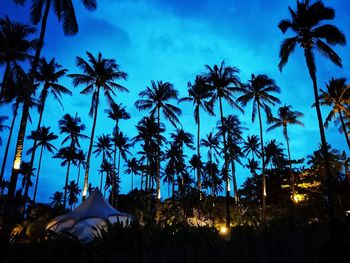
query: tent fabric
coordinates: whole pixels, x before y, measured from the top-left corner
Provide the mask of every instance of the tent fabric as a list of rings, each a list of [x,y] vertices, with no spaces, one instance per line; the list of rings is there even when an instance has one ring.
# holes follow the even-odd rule
[[[115,209],[106,202],[99,189],[96,188],[88,198],[74,210],[64,215],[56,217],[47,225],[46,230],[50,230],[56,233],[63,232],[68,232],[77,237],[80,241],[87,242],[93,239],[97,235],[99,234],[101,229],[106,227],[108,223],[115,223],[120,222],[126,225],[133,219],[129,214],[123,213]]]

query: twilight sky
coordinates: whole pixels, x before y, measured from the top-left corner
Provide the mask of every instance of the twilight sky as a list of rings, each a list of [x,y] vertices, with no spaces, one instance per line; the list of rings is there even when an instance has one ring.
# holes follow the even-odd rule
[[[292,158],[304,158],[319,146],[319,135],[315,110],[311,106],[313,99],[312,88],[302,52],[297,50],[281,74],[277,67],[280,42],[286,37],[277,27],[279,21],[284,18],[289,18],[288,6],[295,7],[295,1],[229,0],[203,1],[192,0],[99,0],[96,12],[89,12],[83,8],[80,1],[74,1],[79,27],[78,36],[66,37],[53,12],[50,13],[45,44],[41,55],[49,59],[53,57],[71,73],[81,72],[75,66],[75,56],[86,58],[85,52],[90,51],[95,55],[100,51],[106,58],[115,58],[121,69],[129,74],[128,80],[119,82],[129,89],[130,93],[118,94],[114,101],[124,104],[132,117],[129,121],[121,121],[120,127],[130,138],[136,135],[136,124],[148,112],[138,112],[134,105],[140,91],[150,84],[151,80],[171,81],[179,92],[180,97],[187,96],[187,81],[193,81],[196,75],[205,72],[204,64],[212,66],[225,60],[226,64],[238,67],[241,71],[240,76],[242,81],[246,82],[252,74],[265,74],[274,79],[282,91],[279,97],[283,104],[292,105],[294,110],[302,111],[305,115],[303,120],[305,127],[289,127],[289,133]],[[58,134],[58,120],[66,113],[74,114],[77,112],[87,127],[84,133],[90,135],[92,120],[88,115],[91,97],[78,94],[83,87],[73,88],[71,79],[64,77],[60,83],[72,89],[73,97],[63,97],[64,112],[52,98],[48,100],[43,119],[43,125],[50,126],[53,131]],[[47,202],[52,193],[58,190],[62,191],[66,169],[60,166],[60,160],[52,159],[48,153],[43,160],[37,199]],[[338,68],[318,55],[316,59],[319,88],[324,88],[326,82],[332,77],[347,77],[350,70],[350,51],[349,46],[334,48],[343,59],[343,69]],[[328,0],[323,3],[336,9],[336,18],[332,23],[338,26],[350,42],[350,18],[348,14],[350,2],[346,0]],[[28,7],[15,6],[11,0],[3,0],[0,6],[0,17],[7,15],[13,20],[29,23]],[[251,105],[247,106],[243,115],[227,106],[224,107],[224,114],[237,114],[248,129],[245,134],[259,134],[258,122],[251,124]],[[96,135],[111,133],[114,124],[105,114],[106,102],[102,98],[97,122]],[[184,129],[196,135],[196,127],[194,122],[192,104],[180,104],[183,111],[181,121]],[[333,124],[326,131],[327,139],[332,146],[342,151],[346,150],[345,139],[338,132]],[[98,171],[102,157],[92,158],[90,177],[93,186],[97,186],[99,181]],[[215,127],[218,117],[210,117],[203,113],[202,137]],[[265,135],[265,141],[276,139],[285,145],[281,130],[276,130]],[[240,185],[251,173],[246,169],[239,167],[237,173],[238,181]],[[130,191],[130,175],[122,175],[122,193]],[[14,144],[17,133],[16,127],[7,167],[7,177],[10,173],[14,151]],[[33,130],[37,122],[37,114],[33,114],[33,125],[28,125],[27,132]],[[76,179],[77,170],[73,167],[70,179]],[[81,143],[85,152],[88,148],[88,139]],[[6,114],[11,108],[1,107],[1,115]],[[173,132],[174,128],[167,122],[167,132]],[[4,144],[0,149],[0,160],[3,160]],[[7,139],[8,132],[3,132],[2,137],[5,143]],[[162,190],[162,195],[167,196],[165,185]],[[323,112],[324,118],[329,109],[324,107]],[[59,147],[61,142],[59,138],[54,144]],[[32,143],[27,141],[25,148],[31,147]],[[0,77],[5,69],[0,66]],[[204,147],[201,155],[206,156]],[[272,112],[277,112],[277,106]]]

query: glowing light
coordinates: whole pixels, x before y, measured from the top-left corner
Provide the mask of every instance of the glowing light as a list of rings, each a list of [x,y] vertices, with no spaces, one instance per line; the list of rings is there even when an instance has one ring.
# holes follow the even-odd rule
[[[85,197],[87,196],[87,189],[89,188],[84,186],[82,196]]]
[[[304,201],[306,197],[304,194],[299,194],[297,193],[293,195],[292,198],[292,199],[294,203],[298,203]]]
[[[21,161],[21,160],[19,157],[18,159],[16,158],[14,162],[14,164],[13,169],[17,170],[20,169]]]
[[[160,190],[158,190],[157,197],[160,201],[161,198],[161,194]]]
[[[226,235],[228,232],[228,228],[225,226],[221,226],[219,232],[221,235]]]

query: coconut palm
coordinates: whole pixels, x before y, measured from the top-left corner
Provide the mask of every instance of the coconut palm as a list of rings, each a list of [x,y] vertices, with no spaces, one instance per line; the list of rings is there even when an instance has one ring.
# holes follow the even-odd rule
[[[85,124],[82,123],[80,118],[77,113],[76,113],[74,117],[73,116],[69,114],[65,114],[59,121],[59,129],[61,134],[67,134],[67,136],[63,139],[62,144],[62,145],[69,141],[70,141],[69,145],[73,148],[76,147],[80,147],[79,139],[85,139],[89,137],[85,135],[81,133],[81,132],[85,130]]]
[[[28,183],[31,187],[32,184],[31,177],[34,176],[34,169],[31,167],[29,162],[22,162],[19,170],[19,174],[20,174],[23,176],[22,181],[22,186],[21,191],[23,195],[23,190],[25,191],[26,186]],[[28,196],[25,197],[28,198]]]
[[[49,198],[52,200],[50,204],[52,207],[57,208],[62,206],[63,198],[63,193],[58,191],[57,191]]]
[[[102,135],[97,137],[97,141],[95,145],[93,146],[96,148],[95,151],[92,152],[97,155],[96,156],[96,157],[100,155],[102,153],[101,167],[105,161],[107,161],[106,157],[107,155],[108,159],[111,159],[112,147],[112,140],[110,136],[111,135],[102,134]],[[101,174],[101,178],[100,187],[101,193],[103,190],[102,186],[103,184],[103,172]]]
[[[42,49],[44,45],[44,42],[48,18],[50,10],[53,9],[59,21],[62,22],[63,30],[65,35],[74,35],[78,33],[78,23],[77,23],[74,5],[72,0],[31,0],[30,17],[31,23],[35,25],[39,24],[41,21],[40,33],[33,61],[31,70],[32,74],[35,74],[40,58]],[[97,9],[97,4],[96,0],[82,0],[83,5],[90,11]],[[15,3],[23,5],[27,0],[14,0]]]
[[[27,122],[29,118],[29,110],[33,103],[33,96],[35,91],[36,85],[32,85],[28,74],[25,73],[23,69],[19,65],[15,65],[13,69],[14,82],[17,85],[19,85],[22,93],[21,95],[22,99],[21,98],[22,104],[22,114],[19,128],[17,138],[15,151],[11,177],[8,191],[8,195],[10,198],[14,197],[16,189],[17,182],[18,176],[18,170],[22,161],[22,157],[23,151],[25,134],[26,130]]]
[[[274,80],[270,78],[266,75],[256,75],[252,74],[250,79],[248,83],[244,85],[244,94],[237,99],[244,107],[252,100],[252,122],[256,121],[255,120],[256,114],[258,112],[260,131],[261,156],[262,164],[262,209],[264,214],[266,207],[266,189],[265,166],[264,146],[263,139],[263,129],[261,113],[261,108],[266,113],[266,117],[268,121],[272,118],[271,110],[269,105],[275,106],[277,103],[281,103],[279,99],[270,93],[280,93],[280,88],[276,85]]]
[[[52,132],[51,132],[49,127],[42,126],[39,130],[36,131],[32,131],[30,135],[26,137],[28,138],[26,139],[35,140],[38,142],[35,147],[41,148],[40,152],[39,161],[37,172],[35,185],[33,199],[33,203],[34,201],[35,203],[38,184],[42,158],[43,152],[45,150],[49,151],[52,155],[55,152],[53,151],[58,149],[52,144],[51,145],[51,141],[55,140],[59,137]],[[32,153],[35,149],[34,148],[30,148],[27,152],[28,154]],[[27,197],[28,193],[28,185],[27,185],[25,193],[25,198]]]
[[[269,164],[275,168],[278,167],[282,168],[284,164],[284,158],[285,156],[283,152],[283,148],[281,148],[281,143],[278,142],[274,139],[273,139],[269,141],[264,148],[265,158],[265,163],[267,167]]]
[[[88,60],[87,61],[80,57],[76,57],[76,65],[84,72],[81,74],[70,74],[69,77],[73,78],[73,85],[76,87],[83,84],[86,87],[79,93],[86,95],[92,94],[92,100],[89,115],[93,117],[93,123],[91,132],[90,141],[87,157],[87,163],[85,172],[83,192],[83,199],[86,199],[88,185],[90,164],[91,155],[98,112],[98,107],[100,99],[100,91],[103,92],[109,105],[113,103],[112,95],[116,95],[115,90],[125,92],[129,91],[124,87],[114,81],[127,78],[127,74],[119,69],[121,68],[114,59],[109,59],[103,58],[101,52],[95,57],[89,52],[87,52]]]
[[[159,82],[151,81],[151,87],[148,87],[143,91],[138,94],[143,98],[135,102],[135,106],[136,106],[138,110],[151,110],[150,113],[154,117],[156,113],[157,118],[158,132],[160,132],[160,111],[162,110],[164,117],[168,120],[176,127],[176,123],[179,123],[179,120],[177,116],[181,115],[181,110],[177,107],[168,102],[171,100],[178,100],[178,93],[171,83],[167,82],[157,81]],[[157,198],[161,199],[160,184],[160,134],[158,134],[157,139],[158,150],[157,151]]]
[[[212,91],[210,86],[206,82],[205,77],[197,75],[194,83],[188,82],[188,97],[180,98],[178,102],[183,102],[185,101],[192,102],[194,107],[194,118],[197,125],[197,155],[200,161],[201,158],[200,149],[200,108],[207,112],[211,115],[215,115],[211,106],[208,101],[212,96]],[[201,190],[201,173],[200,162],[197,162],[198,167],[197,168],[197,186],[200,192]]]
[[[79,188],[77,183],[73,180],[65,187],[68,189],[66,189],[68,193],[68,203],[70,206],[72,211],[73,208],[73,205],[78,202],[78,196],[81,191]]]
[[[247,138],[248,139],[244,141],[243,144],[242,150],[246,158],[250,153],[252,156],[252,160],[254,160],[256,155],[260,159],[261,153],[259,149],[260,147],[259,138],[257,135],[253,135],[249,136],[248,134]]]
[[[224,165],[223,174],[226,179],[226,226],[230,228],[230,186],[229,188],[230,182],[228,174],[227,176],[228,166],[228,155],[227,151],[228,149],[226,141],[226,130],[224,124],[223,126],[224,117],[222,99],[228,102],[230,106],[243,112],[243,111],[233,98],[233,93],[241,91],[241,83],[238,75],[239,69],[235,67],[226,66],[223,60],[219,66],[215,65],[212,68],[208,65],[205,66],[208,71],[206,75],[207,83],[210,85],[213,92],[210,102],[211,106],[219,100],[220,112],[220,117],[221,123],[224,128],[222,134],[223,141],[224,161]]]
[[[69,178],[70,168],[70,167],[72,163],[75,164],[76,149],[70,146],[68,147],[66,147],[60,148],[56,154],[53,158],[58,158],[64,160],[61,162],[61,166],[66,166],[67,164],[67,169],[64,188],[64,192],[63,207],[66,207],[67,195],[67,187]]]
[[[139,175],[140,173],[140,167],[137,159],[136,158],[132,158],[127,161],[126,167],[127,167],[125,171],[124,172],[131,175],[131,192],[134,188],[134,180],[133,180],[135,175]]]
[[[290,56],[295,50],[298,44],[303,50],[310,77],[313,84],[314,97],[323,153],[325,160],[325,167],[327,175],[328,198],[329,210],[331,218],[334,216],[334,206],[332,184],[332,176],[328,158],[327,143],[324,131],[321,111],[319,101],[316,73],[315,51],[317,51],[336,65],[342,67],[342,60],[331,47],[338,44],[345,45],[346,41],[345,35],[336,27],[330,24],[324,24],[321,22],[334,19],[335,15],[334,9],[325,6],[320,0],[313,3],[307,0],[301,2],[297,1],[297,6],[296,11],[289,7],[291,18],[281,20],[278,26],[284,34],[290,29],[295,35],[288,38],[282,42],[279,55],[280,59],[279,68],[281,71],[286,64]]]
[[[349,150],[350,148],[350,142],[347,130],[344,119],[344,115],[346,116],[350,116],[350,112],[349,111],[348,106],[350,102],[350,87],[346,85],[346,78],[340,78],[336,79],[332,78],[326,85],[326,91],[321,89],[319,98],[320,104],[332,107],[332,108],[328,115],[324,124],[325,127],[328,127],[329,122],[333,119],[337,119],[336,114],[338,114],[339,119],[341,123],[341,127],[340,131],[344,133]]]
[[[39,109],[39,118],[37,126],[37,132],[40,129],[45,106],[46,100],[50,93],[59,103],[63,107],[61,100],[62,94],[72,95],[71,91],[67,88],[63,86],[58,83],[59,79],[63,77],[66,73],[68,69],[61,69],[61,65],[56,62],[54,58],[47,62],[46,58],[42,58],[39,62],[38,70],[35,74],[35,78],[37,82],[43,85],[40,95],[39,104],[38,111]],[[32,149],[33,149],[30,161],[30,163],[32,166],[35,159],[35,155],[37,147],[36,146],[37,142],[34,137],[33,144]]]
[[[11,87],[8,82],[12,65],[30,58],[30,52],[35,46],[35,41],[27,39],[36,31],[34,27],[17,22],[11,21],[7,16],[0,20],[0,64],[5,64],[5,70],[1,87],[0,94],[0,103],[2,103],[6,89]]]
[[[273,123],[266,131],[270,131],[279,127],[283,127],[283,134],[285,138],[287,147],[289,164],[291,174],[291,178],[292,194],[294,197],[295,189],[295,180],[294,175],[292,171],[291,155],[290,152],[289,139],[287,127],[289,125],[297,125],[304,126],[302,122],[298,119],[302,117],[303,117],[303,113],[302,113],[298,111],[292,111],[292,106],[288,105],[289,106],[285,105],[285,106],[279,108],[278,111],[278,116],[271,119],[271,123]]]

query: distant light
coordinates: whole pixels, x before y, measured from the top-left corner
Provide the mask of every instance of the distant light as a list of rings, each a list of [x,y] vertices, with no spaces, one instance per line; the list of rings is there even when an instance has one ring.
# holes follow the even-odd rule
[[[82,196],[85,198],[87,195],[87,189],[89,188],[84,186]]]
[[[20,168],[21,163],[21,159],[20,158],[16,158],[14,162],[13,170],[14,169],[15,170],[19,170]]]
[[[161,193],[159,189],[158,191],[157,197],[160,201],[161,197]]]
[[[225,226],[221,226],[219,232],[221,235],[226,235],[228,232],[228,228]]]

